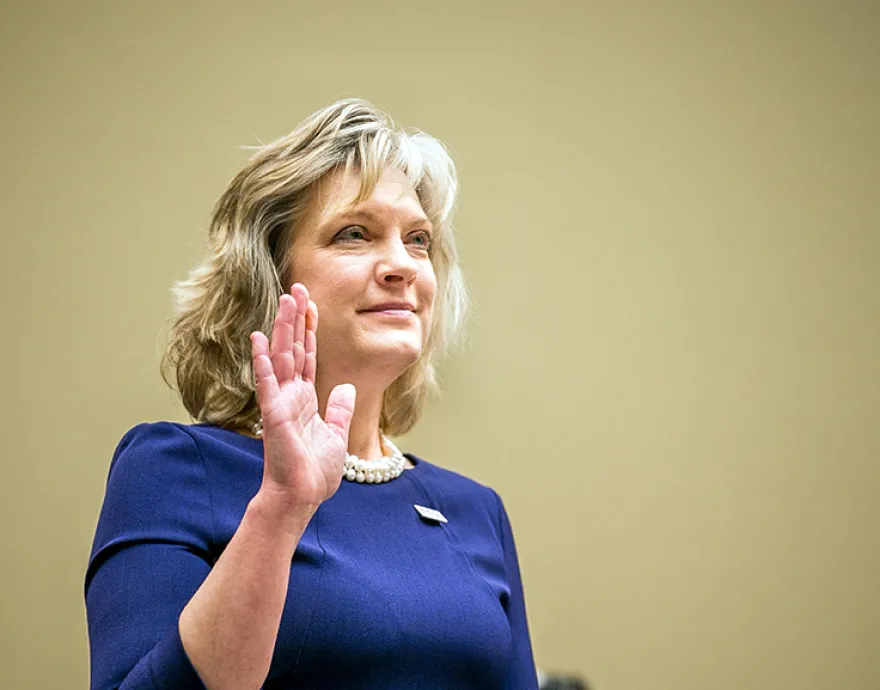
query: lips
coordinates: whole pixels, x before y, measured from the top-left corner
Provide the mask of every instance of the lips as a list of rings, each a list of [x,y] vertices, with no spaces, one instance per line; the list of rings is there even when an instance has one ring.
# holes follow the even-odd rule
[[[386,302],[366,308],[360,311],[367,312],[396,311],[404,311],[415,312],[415,307],[411,303],[403,302]]]

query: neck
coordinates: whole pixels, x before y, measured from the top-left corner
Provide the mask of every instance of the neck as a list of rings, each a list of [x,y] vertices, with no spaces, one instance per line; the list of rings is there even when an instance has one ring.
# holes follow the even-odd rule
[[[349,431],[348,452],[361,458],[371,460],[383,457],[385,453],[380,440],[379,425],[385,388],[384,386],[359,382],[354,382],[357,392],[355,408]],[[332,390],[340,381],[333,381],[319,376],[316,381],[316,389],[321,417],[325,413],[327,401]]]

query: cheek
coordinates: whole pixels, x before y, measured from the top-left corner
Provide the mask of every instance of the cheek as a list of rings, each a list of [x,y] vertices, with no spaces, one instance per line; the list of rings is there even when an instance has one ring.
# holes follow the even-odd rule
[[[433,265],[429,264],[421,270],[419,279],[421,296],[425,303],[434,304],[437,288],[437,280]]]
[[[337,260],[329,259],[322,261],[318,260],[302,266],[302,270],[294,278],[301,281],[309,289],[312,299],[320,306],[329,309],[336,305],[342,305],[356,300],[363,291],[363,269],[355,263]]]
[[[423,307],[423,314],[426,330],[430,330],[433,321],[434,311],[434,307],[436,300],[437,283],[433,268],[429,268],[425,273],[420,298],[420,303]]]
[[[432,309],[423,313],[423,338],[426,340],[433,329],[434,313]]]

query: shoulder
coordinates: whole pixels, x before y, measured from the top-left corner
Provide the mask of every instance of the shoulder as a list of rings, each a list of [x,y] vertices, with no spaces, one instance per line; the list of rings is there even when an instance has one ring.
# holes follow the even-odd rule
[[[107,480],[107,495],[124,495],[127,500],[137,500],[138,503],[155,499],[157,495],[170,488],[169,483],[176,477],[184,479],[186,483],[191,485],[193,479],[201,480],[204,474],[201,454],[197,444],[184,425],[165,421],[138,424],[125,432],[116,446],[109,468]]]
[[[405,453],[416,465],[415,471],[420,477],[430,481],[432,485],[445,490],[451,490],[464,495],[478,497],[493,503],[498,500],[498,494],[489,486],[455,471],[440,466],[412,453]]]
[[[164,421],[139,424],[125,432],[117,446],[109,468],[104,497],[94,538],[90,571],[104,558],[127,545],[151,542],[184,543],[203,550],[214,540],[214,529],[211,491],[199,449],[184,425]]]
[[[127,430],[123,435],[117,445],[111,466],[111,473],[116,465],[132,461],[143,462],[152,459],[159,459],[170,451],[179,456],[181,452],[194,453],[198,450],[191,436],[184,429],[185,425],[166,421],[141,423]]]
[[[480,515],[497,524],[503,511],[503,505],[497,492],[489,486],[464,475],[437,465],[411,453],[405,453],[415,464],[412,477],[422,486],[426,494],[439,505],[458,515],[474,517]]]
[[[157,421],[138,424],[125,432],[118,444],[114,456],[114,465],[120,456],[136,455],[141,458],[150,457],[158,459],[171,455],[177,458],[184,456],[192,456],[201,457],[208,448],[212,454],[226,448],[230,450],[244,450],[260,442],[224,428],[208,424],[189,424],[167,421]]]
[[[262,441],[215,425],[159,421],[139,424],[126,432],[119,442],[111,462],[108,479],[108,487],[115,483],[133,487],[154,487],[167,490],[183,489],[190,490],[207,487],[212,491],[227,490],[237,495],[244,486],[256,492],[262,472]]]

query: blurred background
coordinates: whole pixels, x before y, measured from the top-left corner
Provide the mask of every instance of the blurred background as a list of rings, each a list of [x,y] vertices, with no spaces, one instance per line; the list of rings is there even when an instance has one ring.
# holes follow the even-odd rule
[[[158,375],[160,333],[171,311],[170,286],[201,258],[210,208],[253,145],[285,134],[310,112],[343,96],[362,96],[447,143],[459,167],[462,188],[457,224],[462,260],[475,302],[467,349],[442,366],[444,391],[401,447],[495,487],[505,499],[517,538],[536,658],[541,669],[585,677],[596,690],[880,689],[880,5],[875,2],[461,2],[80,2],[0,1],[3,355],[6,363],[2,476],[0,688],[85,688],[89,670],[82,581],[112,452],[125,430],[142,421],[188,419]]]

